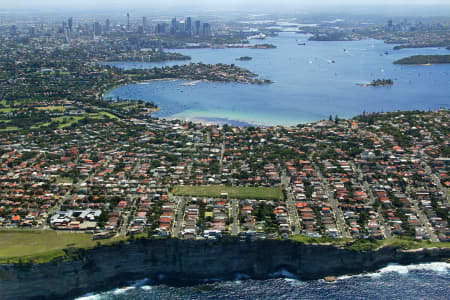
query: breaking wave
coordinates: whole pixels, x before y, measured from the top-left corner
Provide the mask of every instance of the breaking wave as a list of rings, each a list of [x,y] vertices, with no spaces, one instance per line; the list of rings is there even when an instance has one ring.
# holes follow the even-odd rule
[[[344,280],[357,277],[362,277],[367,276],[365,277],[380,278],[383,274],[392,273],[396,273],[401,275],[405,275],[412,271],[430,271],[445,274],[449,274],[450,268],[450,263],[440,262],[432,262],[430,263],[425,263],[408,265],[390,264],[387,266],[380,269],[376,272],[372,273],[361,274],[355,275],[346,275],[337,277],[337,280]]]
[[[75,300],[94,300],[103,299],[104,296],[109,295],[120,295],[135,289],[140,288],[144,290],[148,290],[152,287],[146,284],[148,284],[150,280],[147,278],[143,278],[145,279],[138,280],[134,282],[129,286],[127,286],[115,289],[110,291],[99,293],[89,293],[82,296],[78,298],[75,298]]]

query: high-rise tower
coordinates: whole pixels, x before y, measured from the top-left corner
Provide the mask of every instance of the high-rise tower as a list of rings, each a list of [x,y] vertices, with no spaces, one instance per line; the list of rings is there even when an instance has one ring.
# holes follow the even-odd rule
[[[99,22],[95,22],[94,25],[93,29],[94,33],[96,36],[100,36],[102,34],[102,30],[101,26]]]
[[[146,31],[147,24],[147,20],[145,16],[142,18],[142,23],[143,33],[147,32]]]
[[[198,20],[196,20],[195,23],[195,35],[200,35],[201,22]]]
[[[177,22],[176,18],[173,18],[171,21],[171,28],[170,30],[172,34],[175,34],[177,31]]]
[[[11,27],[11,31],[10,29],[11,36],[17,36],[17,27],[16,25],[12,25]]]
[[[211,28],[209,23],[203,23],[203,27],[202,36],[205,37],[211,37],[212,33],[211,32]]]
[[[73,19],[71,16],[68,20],[68,27],[69,31],[72,31],[73,29]]]
[[[185,26],[185,32],[190,33],[192,32],[192,19],[191,17],[187,17],[186,19]]]
[[[105,31],[108,32],[110,31],[110,19],[106,19],[105,26]]]

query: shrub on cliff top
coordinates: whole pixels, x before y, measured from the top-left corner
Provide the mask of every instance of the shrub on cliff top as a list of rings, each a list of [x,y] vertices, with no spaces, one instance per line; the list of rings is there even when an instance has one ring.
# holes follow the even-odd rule
[[[352,243],[348,244],[345,248],[345,249],[355,251],[370,251],[374,250],[380,246],[380,244],[379,242],[375,240],[365,239],[360,239],[356,240]]]

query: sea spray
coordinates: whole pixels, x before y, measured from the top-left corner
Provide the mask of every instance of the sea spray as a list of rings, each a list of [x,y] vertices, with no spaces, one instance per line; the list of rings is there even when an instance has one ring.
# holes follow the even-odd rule
[[[387,266],[380,269],[375,272],[371,273],[366,273],[354,275],[346,275],[340,276],[335,279],[340,280],[347,280],[352,278],[361,277],[367,277],[378,278],[384,274],[391,273],[396,273],[401,275],[405,275],[412,271],[416,271],[420,270],[425,271],[430,271],[445,274],[449,274],[450,268],[450,263],[440,262],[432,262],[430,263],[426,263],[407,265],[406,266],[397,264],[390,264]]]

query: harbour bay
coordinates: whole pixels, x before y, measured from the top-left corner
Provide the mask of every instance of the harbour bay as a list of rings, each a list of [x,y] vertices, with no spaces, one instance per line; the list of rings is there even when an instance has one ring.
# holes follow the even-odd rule
[[[393,46],[377,40],[369,40],[342,42],[318,42],[308,41],[308,35],[292,33],[282,33],[277,37],[271,38],[266,41],[275,45],[277,49],[249,49],[243,48],[205,49],[182,49],[181,53],[192,57],[192,62],[236,64],[275,82],[269,85],[255,85],[232,83],[200,82],[190,85],[183,81],[156,81],[143,84],[133,84],[116,88],[105,96],[115,98],[141,99],[154,102],[162,109],[155,115],[160,117],[242,125],[293,125],[325,119],[330,115],[348,118],[366,112],[375,112],[419,109],[423,110],[448,108],[450,101],[448,94],[450,65],[418,66],[402,66],[392,64],[395,60],[415,54],[444,54],[449,52],[444,48],[428,48],[392,50]],[[108,64],[127,69],[156,67],[185,64],[190,62],[171,61],[160,63],[131,63],[125,62]],[[392,78],[396,84],[386,87],[360,87],[358,83],[366,83],[379,78]],[[235,59],[244,56],[251,56],[253,60],[239,61]]]

